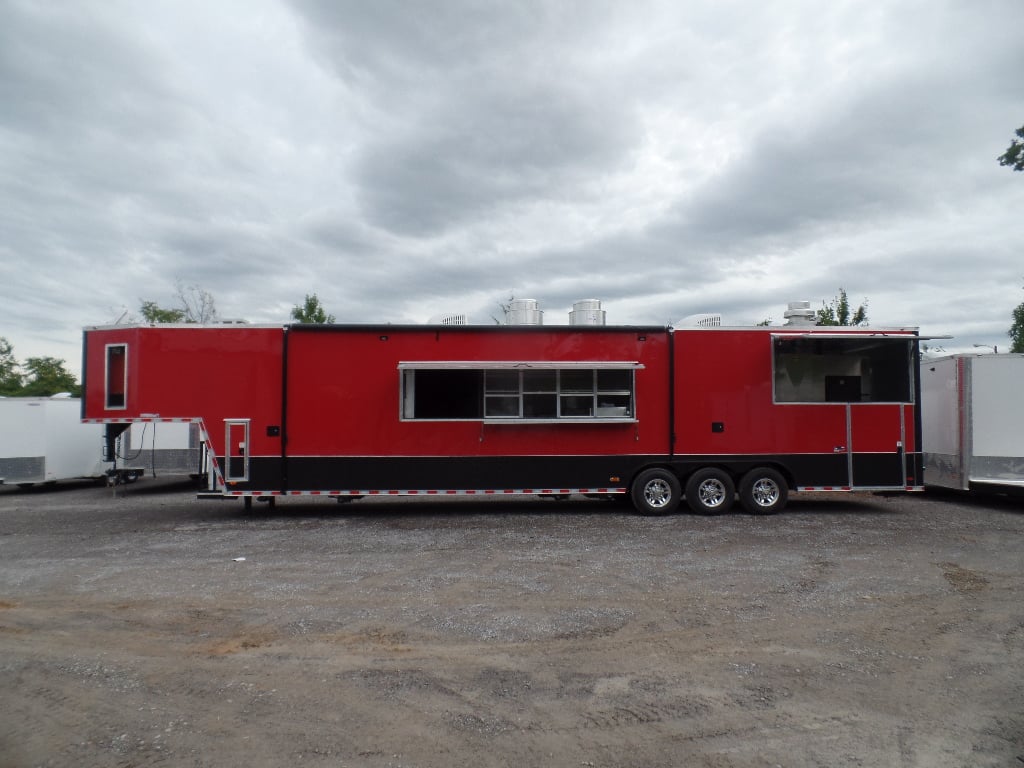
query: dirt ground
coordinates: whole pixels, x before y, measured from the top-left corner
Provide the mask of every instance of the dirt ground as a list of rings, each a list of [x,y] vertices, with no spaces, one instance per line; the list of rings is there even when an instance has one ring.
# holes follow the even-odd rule
[[[125,491],[70,484],[27,491],[0,487],[0,766],[370,766],[593,766],[746,768],[756,766],[1023,766],[1024,753],[1024,509],[1019,502],[951,496],[814,495],[794,498],[782,515],[643,518],[610,503],[585,499],[502,501],[365,500],[342,506],[330,500],[295,499],[246,513],[240,503],[196,500],[188,487],[146,478]]]

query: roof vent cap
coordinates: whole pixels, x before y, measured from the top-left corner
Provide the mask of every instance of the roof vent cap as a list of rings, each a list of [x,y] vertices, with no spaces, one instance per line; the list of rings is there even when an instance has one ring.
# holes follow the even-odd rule
[[[543,325],[543,311],[539,309],[537,300],[531,299],[511,299],[508,304],[504,306],[505,316],[505,321],[507,325]]]
[[[784,314],[786,325],[793,326],[811,326],[816,324],[816,315],[815,310],[811,309],[809,301],[794,301],[788,303],[788,307]]]
[[[602,326],[606,324],[606,312],[601,309],[601,302],[597,299],[589,299],[585,300],[579,300],[573,303],[573,308],[570,314],[570,325],[578,326],[579,325]]]

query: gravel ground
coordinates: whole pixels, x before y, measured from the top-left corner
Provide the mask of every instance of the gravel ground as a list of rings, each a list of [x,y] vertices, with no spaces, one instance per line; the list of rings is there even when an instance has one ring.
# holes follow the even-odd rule
[[[1024,508],[1017,501],[946,496],[796,495],[782,515],[644,518],[611,503],[588,500],[362,500],[349,505],[298,498],[246,513],[239,503],[196,500],[188,487],[149,477],[123,490],[71,484],[25,491],[0,486],[0,766],[474,766],[708,766],[1024,766]]]

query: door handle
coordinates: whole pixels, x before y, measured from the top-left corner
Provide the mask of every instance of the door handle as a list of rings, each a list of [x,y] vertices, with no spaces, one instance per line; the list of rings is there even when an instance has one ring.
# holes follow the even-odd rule
[[[838,446],[834,446],[834,453],[839,453],[846,452],[846,446],[842,445]]]

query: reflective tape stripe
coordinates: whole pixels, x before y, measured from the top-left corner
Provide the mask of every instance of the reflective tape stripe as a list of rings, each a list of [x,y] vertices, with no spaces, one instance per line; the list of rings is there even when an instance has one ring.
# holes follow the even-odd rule
[[[260,491],[244,491],[234,490],[226,491],[224,495],[237,496],[316,496],[337,497],[360,496],[460,496],[495,495],[505,496],[520,495],[560,495],[583,494],[625,494],[628,489],[621,487],[615,488],[536,489],[386,489],[333,490],[327,491],[320,490]]]

